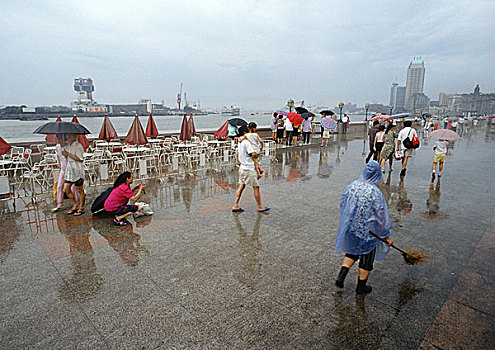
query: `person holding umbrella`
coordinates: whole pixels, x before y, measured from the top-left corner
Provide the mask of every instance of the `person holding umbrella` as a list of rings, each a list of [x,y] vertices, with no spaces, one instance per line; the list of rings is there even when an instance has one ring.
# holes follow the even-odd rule
[[[83,147],[76,139],[76,134],[67,134],[66,136],[69,143],[62,152],[62,155],[67,158],[67,166],[65,176],[64,191],[73,204],[72,208],[67,214],[76,216],[80,216],[85,213],[84,208],[85,200],[86,196],[84,190],[84,178],[85,178],[83,165],[84,151]],[[79,203],[77,202],[74,194],[71,189],[72,185],[75,185],[77,192],[79,193],[80,199]]]
[[[57,183],[56,194],[57,206],[51,210],[52,212],[56,212],[61,210],[63,205],[64,197],[64,193],[65,175],[67,164],[67,158],[62,154],[64,150],[65,139],[63,134],[56,134],[56,149],[57,155],[59,160],[60,170]],[[79,194],[73,184],[71,187],[71,192],[73,192],[75,196],[76,202],[79,203],[80,199]]]
[[[445,129],[440,129],[434,131],[430,133],[430,136],[438,139],[433,148],[435,153],[433,161],[432,172],[432,178],[431,182],[435,181],[436,166],[439,162],[439,171],[438,176],[440,179],[443,167],[445,161],[448,148],[448,141],[454,141],[462,139],[457,133],[451,130]]]

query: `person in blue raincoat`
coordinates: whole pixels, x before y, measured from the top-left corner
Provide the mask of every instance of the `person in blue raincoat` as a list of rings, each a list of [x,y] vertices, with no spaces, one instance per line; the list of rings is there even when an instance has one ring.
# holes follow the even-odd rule
[[[387,204],[383,195],[377,186],[382,181],[382,174],[379,164],[375,161],[370,161],[366,166],[359,179],[348,185],[342,194],[340,201],[340,210],[341,214],[335,247],[335,253],[346,252],[341,269],[335,283],[338,287],[343,288],[346,275],[355,262],[359,259],[359,275],[356,293],[363,294],[371,292],[372,288],[366,284],[373,265],[374,260],[384,260],[393,241],[390,237],[391,224]],[[369,230],[386,240],[386,244],[371,235]]]

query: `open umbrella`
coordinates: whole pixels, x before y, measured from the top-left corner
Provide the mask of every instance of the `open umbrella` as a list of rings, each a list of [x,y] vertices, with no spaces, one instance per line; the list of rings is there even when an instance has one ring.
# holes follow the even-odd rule
[[[0,137],[0,155],[2,155],[8,153],[10,151],[11,147],[4,139]]]
[[[428,135],[437,139],[441,139],[451,141],[456,141],[461,139],[461,137],[455,132],[451,130],[445,129],[438,129],[433,131]]]
[[[52,135],[47,135],[45,138],[46,143],[48,143],[55,144],[56,142],[56,135],[54,134],[50,134]],[[61,122],[62,120],[59,116],[56,120],[56,122]]]
[[[242,126],[247,126],[248,124],[244,119],[238,118],[233,118],[229,120],[229,124],[238,128]]]
[[[303,119],[307,117],[307,118],[311,118],[315,116],[315,114],[311,112],[308,112],[301,114],[301,116]]]
[[[227,138],[228,132],[228,128],[229,122],[228,120],[214,133],[214,137],[219,140],[224,140]]]
[[[282,115],[287,116],[288,112],[281,110],[276,110],[273,112],[279,114],[277,115]]]
[[[90,131],[83,126],[79,124],[71,122],[66,122],[60,121],[62,122],[50,122],[43,125],[37,128],[33,133],[38,134],[77,134],[79,135],[90,134]]]
[[[336,128],[337,124],[337,123],[333,118],[329,117],[326,117],[321,120],[321,125],[324,129],[331,130]]]
[[[104,119],[99,135],[99,139],[109,141],[113,139],[118,139],[118,136],[108,116],[109,115],[105,115]]]
[[[309,112],[306,108],[302,107],[295,107],[296,112],[299,114],[307,113]]]
[[[182,141],[187,141],[191,140],[191,136],[187,119],[187,115],[185,113],[184,115],[181,127],[179,139]]]
[[[192,137],[196,135],[196,131],[193,118],[193,115],[191,114],[188,121],[188,125],[189,131]]]
[[[137,145],[142,145],[147,143],[148,141],[142,125],[139,120],[139,117],[136,115],[134,119],[130,129],[125,139],[125,142],[132,145],[136,144]]]
[[[300,125],[302,123],[303,119],[300,114],[294,113],[289,113],[287,116],[287,117],[292,124],[296,125]]]
[[[398,114],[395,114],[388,117],[387,119],[403,118],[404,118],[410,115],[408,114],[410,113],[402,113]]]
[[[378,115],[377,115],[370,119],[370,121],[381,120],[387,120],[390,116],[391,115],[386,115],[380,114]]]
[[[323,115],[334,115],[335,113],[333,111],[329,110],[324,110],[320,111],[320,114]]]
[[[86,136],[83,134],[77,136],[77,141],[82,145],[84,150],[85,150],[89,147],[89,143]],[[72,122],[78,124],[80,123],[75,115],[74,116],[71,121]]]
[[[145,133],[147,137],[156,137],[160,134],[159,133],[158,131],[152,115],[150,112],[149,116],[146,129],[146,133]]]

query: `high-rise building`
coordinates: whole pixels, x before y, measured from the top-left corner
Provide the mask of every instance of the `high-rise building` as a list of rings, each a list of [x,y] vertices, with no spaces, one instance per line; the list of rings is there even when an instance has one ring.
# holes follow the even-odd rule
[[[405,110],[412,111],[414,107],[414,103],[413,96],[416,94],[422,94],[424,86],[425,70],[424,61],[420,57],[416,57],[410,62],[407,73],[407,77],[405,99]]]
[[[391,90],[390,89],[390,94],[389,105],[397,106],[396,105],[396,101],[397,93],[398,83],[392,83]]]
[[[398,86],[397,88],[396,99],[396,103],[394,104],[395,108],[394,109],[395,113],[399,113],[404,112],[405,108],[404,109],[405,103],[405,98],[406,90],[406,86]]]

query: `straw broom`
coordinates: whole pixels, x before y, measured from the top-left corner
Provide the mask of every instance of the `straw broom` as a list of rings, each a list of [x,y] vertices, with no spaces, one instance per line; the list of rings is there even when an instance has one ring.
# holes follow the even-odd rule
[[[403,258],[405,263],[409,265],[415,265],[421,262],[429,262],[428,258],[431,256],[418,252],[411,248],[409,248],[405,251],[399,248],[392,244],[391,247],[392,247],[400,252]],[[385,239],[382,238],[376,234],[370,231],[369,232],[369,233],[378,239],[385,243],[387,243]]]

